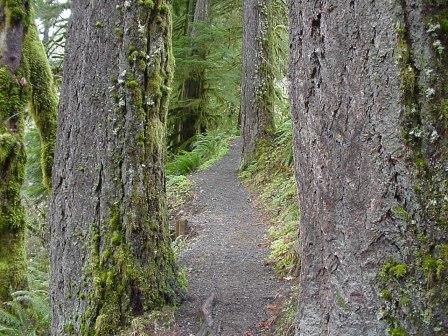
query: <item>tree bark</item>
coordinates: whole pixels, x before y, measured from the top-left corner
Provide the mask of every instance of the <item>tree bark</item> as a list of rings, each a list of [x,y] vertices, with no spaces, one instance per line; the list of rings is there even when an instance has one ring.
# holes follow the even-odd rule
[[[29,2],[25,0],[12,2],[0,2],[0,176],[1,180],[0,189],[0,302],[9,300],[12,292],[26,288],[25,219],[20,195],[24,176],[24,170],[26,159],[24,144],[24,123],[27,106],[31,107],[33,117],[40,132],[42,144],[42,167],[45,185],[50,189],[50,184],[56,121],[57,98],[53,85],[52,77],[42,44],[39,39],[36,28],[32,22]]]
[[[273,75],[271,45],[272,40],[271,36],[269,20],[269,12],[270,0],[244,0],[243,9],[244,22],[243,29],[243,53],[242,86],[241,115],[241,131],[243,139],[243,166],[249,163],[254,157],[258,143],[262,140],[267,138],[272,134],[274,126],[273,113],[274,76]]]
[[[102,0],[98,1],[73,1],[62,89],[53,182],[54,190],[50,211],[51,247],[51,296],[53,316],[52,335],[115,335],[135,317],[176,301],[179,292],[176,267],[171,249],[166,217],[164,161],[165,153],[165,123],[172,75],[170,6],[167,0],[145,1]]]
[[[447,6],[445,2],[408,0],[398,1],[314,1],[290,0],[291,92],[295,139],[294,148],[302,216],[300,225],[301,245],[301,269],[297,336],[333,335],[337,336],[384,335],[386,330],[392,335],[445,335],[448,329],[446,308],[448,304],[446,292],[446,255],[448,206],[447,189],[447,82]]]

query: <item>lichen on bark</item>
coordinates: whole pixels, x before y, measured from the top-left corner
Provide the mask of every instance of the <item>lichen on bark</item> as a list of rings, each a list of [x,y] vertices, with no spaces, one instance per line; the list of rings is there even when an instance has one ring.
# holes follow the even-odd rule
[[[72,6],[73,24],[69,35],[61,97],[57,151],[55,161],[54,191],[50,211],[50,226],[52,233],[52,297],[54,301],[52,333],[56,335],[67,334],[90,336],[116,335],[127,330],[134,319],[139,319],[162,306],[176,304],[181,290],[178,281],[177,268],[171,248],[166,216],[164,163],[165,157],[165,128],[172,73],[170,4],[167,0],[126,2],[116,0],[105,3],[96,3],[87,8],[78,2]],[[79,103],[70,97],[84,97]],[[82,58],[77,55],[80,48],[84,50]],[[82,73],[78,71],[81,62],[85,68]],[[93,22],[102,22],[100,30]]]
[[[403,19],[397,30],[398,42],[396,53],[401,75],[403,111],[402,116],[402,132],[404,141],[408,148],[409,167],[413,173],[416,206],[411,204],[402,204],[401,211],[402,216],[394,215],[409,227],[409,231],[404,238],[408,243],[408,251],[402,260],[393,260],[386,263],[380,273],[381,295],[384,302],[382,314],[389,325],[389,335],[445,335],[448,330],[448,315],[446,309],[448,305],[448,196],[448,125],[446,113],[446,104],[448,97],[448,36],[445,28],[448,15],[448,4],[444,1],[437,1],[426,0],[411,10],[407,1],[403,1]],[[398,274],[394,271],[399,264],[406,268],[406,272]]]

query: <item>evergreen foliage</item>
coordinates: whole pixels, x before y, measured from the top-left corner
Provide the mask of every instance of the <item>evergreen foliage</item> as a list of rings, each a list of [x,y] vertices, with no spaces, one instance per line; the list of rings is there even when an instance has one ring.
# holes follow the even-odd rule
[[[192,145],[192,151],[185,151],[181,152],[168,162],[166,169],[168,175],[186,175],[198,169],[205,169],[225,155],[228,150],[228,141],[231,136],[227,134],[217,132],[215,133],[211,133],[207,135],[199,135]]]
[[[12,297],[10,301],[0,304],[0,336],[48,336],[50,333],[51,312],[48,291],[49,266],[46,248],[39,239],[35,239],[31,235],[29,244],[28,281],[29,289],[12,293]]]
[[[33,0],[32,2],[40,35],[41,35],[48,59],[56,77],[60,79],[64,54],[66,36],[68,20],[70,13],[70,0]]]
[[[201,130],[224,130],[235,129],[238,120],[239,100],[240,94],[239,90],[241,59],[241,0],[212,1],[210,22],[201,22],[192,25],[189,10],[190,2],[183,0],[178,0],[173,3],[174,11],[173,49],[176,62],[176,67],[170,105],[168,132],[169,146],[174,150],[190,149],[194,139],[190,137],[184,144],[177,141],[179,125],[192,121],[197,134],[201,134]],[[204,76],[203,93],[198,99],[184,99],[183,93],[185,81],[197,75]],[[194,49],[206,50],[206,59],[202,55],[194,52]],[[188,34],[189,29],[195,28],[194,36]],[[192,111],[200,111],[199,115],[192,115]]]

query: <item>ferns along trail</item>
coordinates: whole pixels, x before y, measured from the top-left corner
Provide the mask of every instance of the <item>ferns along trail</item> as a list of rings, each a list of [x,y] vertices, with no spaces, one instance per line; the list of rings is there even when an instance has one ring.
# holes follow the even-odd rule
[[[361,336],[448,336],[448,3],[444,0],[373,1],[233,0],[0,0],[0,336]]]

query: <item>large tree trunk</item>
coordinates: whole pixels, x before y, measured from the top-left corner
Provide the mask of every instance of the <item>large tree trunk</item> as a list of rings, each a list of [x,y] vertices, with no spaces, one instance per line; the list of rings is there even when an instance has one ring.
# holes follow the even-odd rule
[[[50,210],[51,246],[51,296],[53,315],[52,334],[101,335],[115,335],[135,317],[176,300],[178,290],[176,269],[171,249],[166,217],[164,164],[166,114],[172,74],[170,5],[167,0],[147,1],[126,1],[120,0],[82,1],[72,1],[72,16],[69,28],[60,113],[54,171],[54,192]]]
[[[447,61],[446,52],[439,46],[446,47],[446,5],[422,5],[420,1],[374,2],[366,1],[329,2],[290,1],[291,36],[291,91],[295,132],[296,167],[302,213],[300,230],[302,245],[302,263],[297,336],[332,335],[383,335],[387,327],[392,335],[446,335],[447,329],[446,266],[446,261],[447,189],[447,120],[446,107]]]
[[[26,108],[30,105],[34,119],[41,135],[42,145],[42,166],[45,185],[50,188],[51,167],[53,160],[53,152],[56,124],[57,100],[53,85],[51,72],[46,58],[44,49],[39,39],[36,28],[32,22],[30,11],[30,3],[24,0],[12,2],[0,2],[0,163],[0,302],[10,299],[11,292],[26,288],[25,228],[25,220],[20,194],[24,176],[24,169],[26,158],[24,146],[24,124]]]
[[[273,131],[273,110],[274,78],[273,73],[271,45],[272,41],[268,14],[271,0],[244,0],[243,49],[242,90],[241,113],[241,131],[243,139],[243,166],[247,164],[253,159],[256,152],[256,148],[260,141],[270,136]]]
[[[447,95],[447,5],[442,1],[312,1],[290,0],[291,64],[291,90],[295,137],[294,147],[302,213],[300,229],[302,262],[297,335],[304,336],[332,335],[337,336],[384,335],[387,328],[391,335],[446,335],[448,328],[447,311],[448,303],[446,290],[448,190],[447,183]]]

